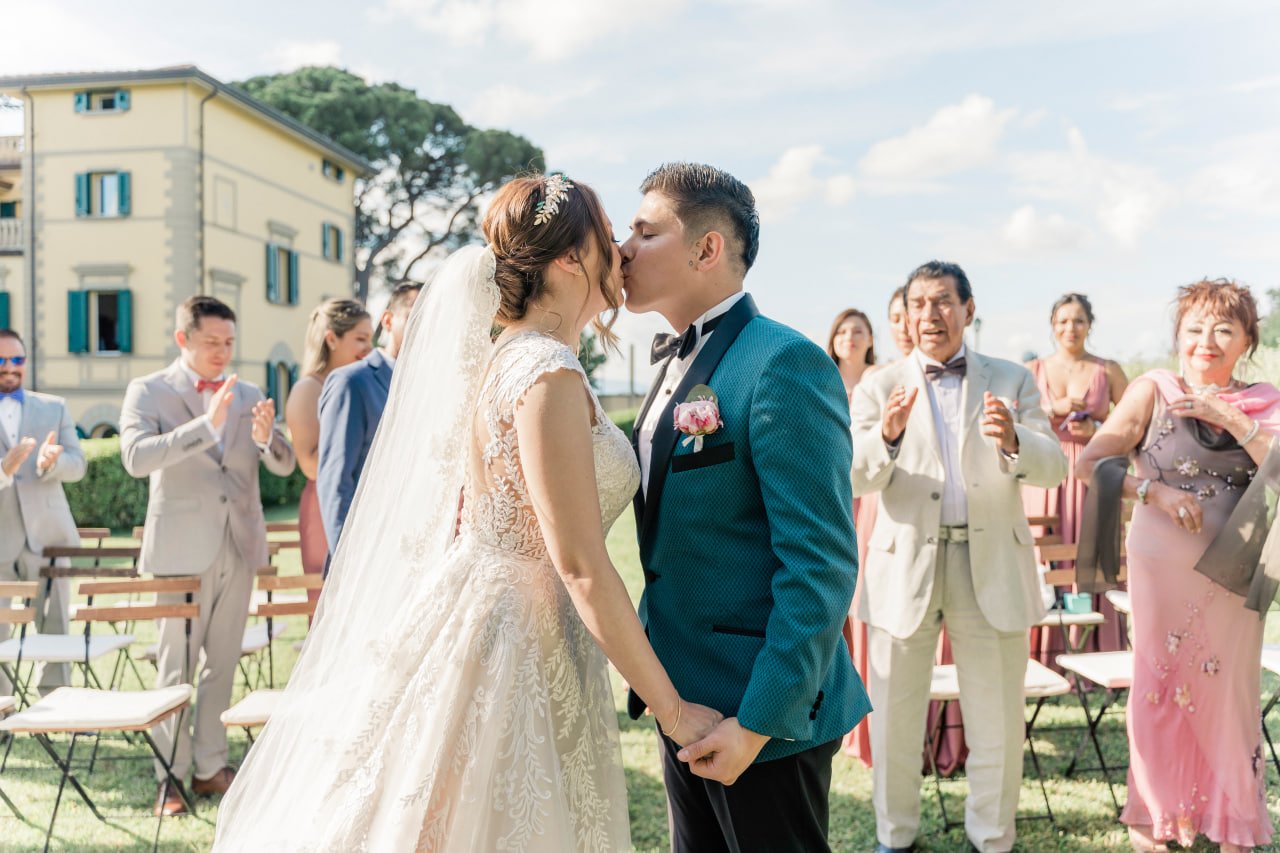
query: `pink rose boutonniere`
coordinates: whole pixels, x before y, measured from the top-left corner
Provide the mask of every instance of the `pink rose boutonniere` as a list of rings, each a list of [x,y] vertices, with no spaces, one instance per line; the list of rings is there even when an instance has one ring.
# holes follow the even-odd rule
[[[686,437],[682,442],[682,446],[694,445],[694,453],[701,452],[704,437],[713,434],[724,426],[714,392],[705,385],[699,385],[692,390],[684,403],[677,404],[674,411],[674,427]]]

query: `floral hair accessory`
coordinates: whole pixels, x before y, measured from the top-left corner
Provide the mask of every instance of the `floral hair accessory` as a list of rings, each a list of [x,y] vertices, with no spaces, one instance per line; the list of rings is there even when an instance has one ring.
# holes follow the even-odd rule
[[[536,204],[535,225],[542,225],[548,222],[558,213],[561,202],[568,201],[568,190],[573,189],[574,185],[568,181],[564,175],[558,173],[546,177],[544,184],[544,199]]]
[[[686,436],[681,446],[694,445],[694,453],[701,452],[704,438],[716,432],[724,426],[720,413],[716,396],[710,388],[704,385],[699,385],[694,388],[685,402],[676,405],[674,412],[674,427]]]

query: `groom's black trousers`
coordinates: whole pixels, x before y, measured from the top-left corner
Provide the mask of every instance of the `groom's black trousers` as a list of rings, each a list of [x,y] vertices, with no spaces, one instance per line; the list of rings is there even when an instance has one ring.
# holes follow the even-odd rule
[[[841,743],[838,739],[780,759],[751,765],[731,787],[697,776],[676,756],[680,746],[659,732],[668,805],[669,825],[673,853],[750,853],[757,850],[772,853],[830,851],[827,840],[829,820],[829,794],[833,758]]]

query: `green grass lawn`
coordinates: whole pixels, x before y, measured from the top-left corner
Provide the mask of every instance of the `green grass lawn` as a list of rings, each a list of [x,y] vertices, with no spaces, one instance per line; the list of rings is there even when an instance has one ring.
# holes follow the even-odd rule
[[[52,849],[82,851],[149,850],[156,825],[150,811],[156,791],[149,760],[142,759],[143,752],[116,740],[104,740],[100,748],[97,768],[82,780],[109,821],[100,823],[70,790],[64,795]],[[1127,849],[1126,835],[1116,820],[1105,785],[1093,773],[1089,780],[1063,778],[1061,774],[1080,735],[1076,732],[1048,733],[1037,742],[1058,827],[1055,831],[1046,821],[1020,822],[1018,849],[1025,851]],[[630,801],[633,840],[638,851],[667,849],[666,816],[656,742],[651,720],[632,722],[626,715],[620,682],[614,678]],[[0,784],[26,814],[27,822],[17,820],[0,802],[0,851],[39,850],[56,791],[57,773],[33,740],[19,737]],[[842,851],[866,851],[874,847],[874,821],[870,800],[870,772],[842,753],[836,757],[831,802],[833,848]],[[198,816],[165,820],[160,849],[171,851],[204,851],[211,846],[217,803],[203,799]],[[962,851],[967,849],[961,829],[943,833],[940,814],[930,781],[926,781],[920,849],[928,851]],[[634,598],[638,597],[642,582],[630,516],[624,517],[609,535],[609,549]],[[1083,715],[1069,696],[1059,705],[1046,707],[1037,725],[1047,728],[1080,725]],[[288,672],[294,658],[293,643],[303,637],[305,620],[294,619],[276,645],[276,673]],[[1126,747],[1122,715],[1104,724],[1108,760],[1125,761]],[[949,815],[963,815],[964,781],[944,782]],[[1029,814],[1043,810],[1039,787],[1028,780],[1022,788],[1021,806]],[[231,732],[231,759],[237,764],[249,744],[242,732]],[[298,572],[297,552],[284,552],[279,561],[284,573]],[[153,641],[154,628],[144,625],[136,632],[140,645]],[[1280,627],[1268,625],[1268,642],[1280,642]],[[290,508],[277,508],[267,513],[275,519],[289,518]],[[1272,818],[1280,817],[1280,804],[1269,791]],[[1269,764],[1269,785],[1279,781]],[[1194,850],[1212,850],[1212,846],[1201,842]],[[1270,722],[1280,727],[1280,711]],[[145,679],[152,671],[140,664]],[[1264,679],[1267,691],[1276,684]],[[127,686],[139,686],[131,676]],[[1117,790],[1123,803],[1123,784]],[[245,688],[237,685],[237,699]]]

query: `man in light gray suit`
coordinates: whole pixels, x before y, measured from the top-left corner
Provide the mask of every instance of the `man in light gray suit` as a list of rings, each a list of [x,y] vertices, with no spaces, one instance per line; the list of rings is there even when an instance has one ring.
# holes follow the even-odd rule
[[[175,337],[181,356],[165,370],[132,381],[127,388],[121,418],[121,456],[130,475],[150,477],[150,493],[139,569],[157,575],[200,575],[199,618],[192,626],[189,659],[185,660],[185,620],[161,620],[157,687],[193,680],[200,653],[204,653],[194,717],[194,744],[186,716],[178,733],[173,775],[182,780],[194,762],[193,792],[200,795],[225,793],[235,773],[227,764],[227,738],[219,716],[229,705],[256,569],[268,563],[266,530],[259,489],[259,462],[276,475],[287,476],[296,464],[292,447],[275,426],[275,407],[256,386],[224,374],[234,355],[235,312],[215,298],[195,295],[177,309]],[[164,770],[157,764],[157,777],[161,783],[155,812],[169,815],[186,811],[180,796],[166,786]],[[156,728],[157,743],[167,753],[172,746],[175,725],[171,722]]]
[[[965,349],[963,333],[976,313],[969,281],[959,265],[934,261],[919,267],[909,278],[904,299],[915,353],[859,382],[852,399],[853,491],[858,496],[880,492],[880,507],[861,575],[860,617],[868,623],[869,685],[874,712],[870,718],[878,852],[911,850],[920,822],[920,758],[935,650],[941,626],[946,625],[956,662],[969,756],[966,767],[970,790],[964,821],[969,840],[980,853],[1003,853],[1013,847],[1024,735],[1024,682],[1028,653],[1028,628],[1044,616],[1031,538],[1021,499],[1021,485],[1053,488],[1066,476],[1066,459],[1041,407],[1035,380],[1023,366]]]
[[[24,343],[17,332],[0,329],[0,529],[0,579],[38,581],[42,549],[49,546],[78,546],[79,535],[61,484],[81,480],[87,468],[74,425],[62,398],[23,390],[26,356]],[[49,585],[41,580],[36,623],[39,632],[53,634],[68,632],[69,582],[62,578]],[[45,665],[37,684],[41,694],[69,683],[68,664]],[[9,680],[0,673],[0,695],[12,692]],[[0,624],[0,641],[10,636],[9,626]],[[0,608],[8,602],[0,599]]]

